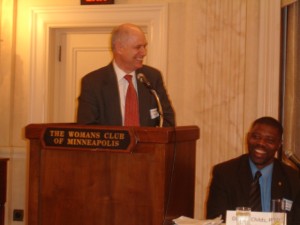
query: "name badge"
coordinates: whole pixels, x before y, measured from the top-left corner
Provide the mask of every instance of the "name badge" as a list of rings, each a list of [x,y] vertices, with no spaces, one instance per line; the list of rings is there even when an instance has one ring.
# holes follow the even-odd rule
[[[285,211],[291,211],[292,206],[293,202],[293,201],[283,198],[284,203],[284,207],[283,207]]]
[[[159,115],[157,108],[153,108],[155,109],[150,109],[150,113],[151,119],[154,119],[160,116]]]

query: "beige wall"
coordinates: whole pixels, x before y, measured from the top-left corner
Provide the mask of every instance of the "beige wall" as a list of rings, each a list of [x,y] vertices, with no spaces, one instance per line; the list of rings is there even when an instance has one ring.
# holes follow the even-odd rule
[[[168,3],[168,53],[166,82],[169,93],[176,111],[178,125],[185,125],[196,124],[201,128],[201,138],[198,142],[197,149],[197,166],[195,212],[195,218],[204,218],[204,207],[208,182],[212,165],[240,154],[244,151],[244,135],[251,121],[259,116],[266,115],[277,117],[278,101],[280,0],[115,0],[115,4],[143,3]],[[26,209],[27,161],[28,144],[24,138],[24,128],[30,121],[28,114],[30,102],[30,55],[31,7],[64,6],[74,6],[79,5],[80,0],[0,0],[1,22],[0,32],[1,36],[0,55],[0,100],[1,104],[0,113],[0,157],[9,157],[8,197],[6,221],[6,225],[19,224],[23,223],[12,221],[12,209]]]

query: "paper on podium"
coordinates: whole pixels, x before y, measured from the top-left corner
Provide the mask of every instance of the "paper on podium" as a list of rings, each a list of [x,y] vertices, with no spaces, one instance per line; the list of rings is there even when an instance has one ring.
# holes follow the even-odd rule
[[[191,218],[183,216],[182,216],[178,218],[173,220],[174,221],[176,225],[220,225],[223,221],[220,216],[216,218],[211,220],[198,220]]]

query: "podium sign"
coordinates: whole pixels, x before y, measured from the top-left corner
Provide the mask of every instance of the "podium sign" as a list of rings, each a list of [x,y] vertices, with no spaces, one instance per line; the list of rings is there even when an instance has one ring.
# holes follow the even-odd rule
[[[71,124],[31,124],[26,127],[26,136],[30,141],[29,189],[28,224],[33,225],[64,225],[68,224],[77,225],[141,225],[172,224],[172,220],[182,215],[193,217],[194,203],[195,168],[196,141],[199,137],[199,127],[191,126],[170,128],[134,127],[112,127],[86,126]]]
[[[82,150],[87,149],[92,149],[96,151],[110,151],[125,152],[129,152],[135,147],[136,140],[133,134],[130,134],[130,130],[113,128],[109,129],[91,128],[88,129],[84,128],[65,128],[51,127],[47,127],[44,131],[42,143],[44,148],[63,149],[78,149]]]

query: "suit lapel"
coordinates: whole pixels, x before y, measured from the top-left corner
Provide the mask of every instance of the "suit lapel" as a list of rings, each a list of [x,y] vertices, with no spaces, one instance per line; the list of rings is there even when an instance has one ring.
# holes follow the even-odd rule
[[[139,104],[140,120],[140,124],[143,125],[148,124],[149,115],[150,113],[148,110],[148,105],[150,104],[148,100],[147,100],[149,97],[149,90],[144,84],[137,80],[137,85],[139,100]],[[137,69],[136,74],[137,74],[142,71],[138,70]]]
[[[243,156],[242,157],[239,172],[239,178],[240,184],[242,191],[242,195],[245,196],[245,201],[248,201],[248,197],[250,190],[250,185],[253,179],[249,163],[248,159],[249,161],[248,155],[245,155]]]
[[[274,161],[273,173],[272,178],[271,199],[274,199],[283,198],[284,196],[285,189],[288,188],[288,184],[286,182],[285,175],[281,166],[277,160]]]
[[[122,117],[120,105],[120,101],[118,84],[117,77],[113,68],[112,62],[108,65],[108,69],[107,78],[103,87],[103,94],[104,98],[105,106],[103,106],[107,108],[106,112],[112,112],[111,115],[106,115],[111,119],[109,120],[114,121],[114,124],[122,124]]]

